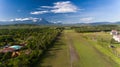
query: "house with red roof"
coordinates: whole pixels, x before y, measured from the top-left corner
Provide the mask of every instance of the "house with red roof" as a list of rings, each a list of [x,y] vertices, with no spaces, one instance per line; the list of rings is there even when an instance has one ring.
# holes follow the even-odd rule
[[[112,35],[117,35],[118,33],[118,31],[117,30],[113,30],[109,33]]]

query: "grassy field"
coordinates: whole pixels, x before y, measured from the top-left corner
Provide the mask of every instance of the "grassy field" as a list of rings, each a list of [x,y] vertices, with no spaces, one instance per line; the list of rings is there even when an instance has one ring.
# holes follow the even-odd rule
[[[69,55],[68,47],[64,42],[64,36],[63,34],[60,38],[59,37],[57,41],[54,45],[53,48],[51,48],[48,50],[40,61],[39,63],[38,61],[38,65],[35,67],[70,67],[70,65],[69,60],[70,62]]]
[[[108,57],[117,63],[120,64],[120,58],[118,57],[119,53],[120,44],[119,43],[115,44],[117,43],[111,43],[112,36],[108,33],[110,32],[98,32],[96,33],[85,33],[81,35],[84,37],[89,37],[87,39],[90,43],[91,41],[91,44],[95,47],[101,52]],[[114,45],[116,47],[114,48],[110,48],[110,45]]]
[[[65,37],[66,35],[67,39],[71,39],[71,42],[72,40],[74,46],[76,50],[79,55],[80,59],[77,63],[78,64],[77,67],[118,67],[120,66],[116,63],[120,63],[119,62],[118,58],[113,55],[110,51],[111,50],[109,50],[105,48],[101,47],[101,45],[99,45],[99,42],[98,44],[96,40],[97,39],[99,39],[102,37],[105,37],[103,38],[107,39],[111,37],[105,35],[105,34],[101,36],[98,36],[101,34],[102,34],[101,32],[100,34],[94,33],[97,34],[96,36],[97,37],[101,37],[93,40],[92,41],[91,37],[96,37],[95,36],[93,36],[93,33],[85,33],[87,34],[83,33],[84,34],[80,33],[76,33],[72,30],[66,30],[65,33]]]
[[[119,62],[120,64],[120,58],[119,58],[112,53],[112,49],[109,47],[112,36],[108,33],[104,32],[86,33],[77,33],[73,30],[65,30],[62,35],[54,45],[54,47],[48,50],[43,57],[43,59],[41,59],[38,63],[37,67],[120,67]],[[120,50],[118,49],[117,49],[118,51]]]

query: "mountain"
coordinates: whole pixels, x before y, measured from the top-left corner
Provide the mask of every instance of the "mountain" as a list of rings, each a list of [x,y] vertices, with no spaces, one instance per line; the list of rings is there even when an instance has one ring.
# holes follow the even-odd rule
[[[86,23],[81,23],[69,24],[55,23],[50,22],[43,18],[35,18],[29,17],[31,18],[22,18],[24,19],[20,18],[9,21],[0,21],[0,25],[14,25],[19,24],[17,25],[21,24],[19,25],[24,24],[37,25],[61,25],[59,26],[64,25],[113,25],[120,24],[120,21],[116,22],[100,22]]]
[[[0,21],[0,25],[5,25],[18,24],[28,24],[41,25],[45,25],[54,24],[48,21],[43,18],[38,18],[40,19],[36,18],[38,19],[31,19],[33,18],[29,19],[31,18],[24,20],[19,20],[7,21]]]
[[[119,25],[120,23],[120,21],[116,22],[102,22],[90,23],[92,25]]]
[[[116,22],[112,24],[120,24],[120,21]]]
[[[34,23],[36,24],[54,24],[48,21],[43,18],[39,18],[41,19],[37,20],[38,21]]]
[[[120,22],[93,22],[91,23],[79,23],[77,24],[84,25],[109,25],[120,24]]]
[[[88,24],[92,25],[107,25],[112,23],[110,22],[95,22],[91,23]]]

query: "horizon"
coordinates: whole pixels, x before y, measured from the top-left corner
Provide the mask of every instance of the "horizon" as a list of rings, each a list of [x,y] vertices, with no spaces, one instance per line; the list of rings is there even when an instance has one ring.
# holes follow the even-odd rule
[[[119,14],[120,8],[119,10],[120,5],[120,1],[118,0],[100,0],[68,0],[46,0],[48,1],[40,0],[8,0],[0,0],[0,21],[17,21],[32,20],[30,19],[35,20],[39,18],[44,18],[50,22],[57,23],[69,24],[70,23],[74,24],[75,23],[83,23],[100,22],[104,22],[102,21],[109,22],[115,22],[120,21],[119,16],[120,18],[120,12]]]

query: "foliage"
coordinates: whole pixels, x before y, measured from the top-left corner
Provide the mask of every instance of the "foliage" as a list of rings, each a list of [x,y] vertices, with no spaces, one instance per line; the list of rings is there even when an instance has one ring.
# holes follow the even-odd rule
[[[115,25],[100,25],[98,26],[86,26],[76,27],[72,27],[70,28],[75,29],[75,31],[80,33],[91,32],[97,32],[106,31],[104,32],[109,31],[113,30],[111,29],[120,30],[119,28],[120,28],[119,26]]]
[[[14,45],[22,43],[26,43],[27,45],[22,48],[19,52],[20,52],[20,55],[16,57],[12,58],[11,55],[11,53],[3,53],[5,54],[0,53],[0,62],[1,62],[0,66],[5,67],[31,67],[29,66],[34,67],[32,66],[36,63],[34,62],[37,62],[38,58],[40,58],[41,54],[51,46],[53,42],[63,29],[64,28],[48,28],[50,27],[40,28],[33,27],[31,28],[27,28],[11,29],[0,29],[0,46],[3,47],[1,46],[6,46],[6,44]]]

